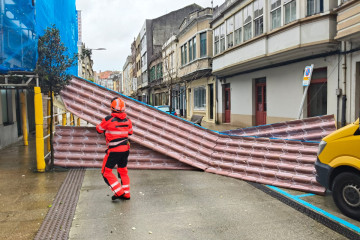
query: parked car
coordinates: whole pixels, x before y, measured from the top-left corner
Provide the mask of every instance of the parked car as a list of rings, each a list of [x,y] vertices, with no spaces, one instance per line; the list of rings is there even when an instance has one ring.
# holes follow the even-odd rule
[[[177,116],[177,114],[173,109],[170,113],[170,106],[168,105],[163,105],[159,106],[154,106],[157,108],[162,111],[166,112],[172,115]]]
[[[359,149],[360,143],[360,138],[359,119],[353,123],[348,125],[324,137],[319,145],[318,157],[315,166],[317,173],[316,180],[324,187],[332,191],[332,195],[335,203],[342,213],[357,220],[360,220],[360,153]]]

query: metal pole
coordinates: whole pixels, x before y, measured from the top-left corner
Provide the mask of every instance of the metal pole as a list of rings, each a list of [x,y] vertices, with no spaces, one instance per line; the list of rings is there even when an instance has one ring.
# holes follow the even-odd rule
[[[306,86],[305,91],[303,95],[299,111],[298,115],[298,119],[301,119],[301,116],[303,112],[303,107],[306,96],[308,91],[309,86],[310,85]]]
[[[27,113],[26,108],[25,93],[21,91],[20,96],[21,111],[22,119],[21,117],[22,123],[23,137],[24,145],[27,146],[28,146],[28,137],[27,120]]]

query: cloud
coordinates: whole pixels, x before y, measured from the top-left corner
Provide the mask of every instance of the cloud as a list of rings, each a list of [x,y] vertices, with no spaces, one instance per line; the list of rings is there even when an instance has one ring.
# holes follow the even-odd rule
[[[196,0],[198,1],[185,0],[180,1],[156,0],[149,1],[141,0],[77,0],[77,9],[82,11],[82,39],[88,48],[98,48],[102,47],[108,49],[104,51],[93,51],[94,70],[98,71],[113,70],[122,70],[124,64],[126,60],[127,56],[131,54],[131,43],[137,36],[146,19],[153,19],[191,4],[195,3],[203,7],[211,7],[211,0]],[[214,0],[214,6],[222,4],[225,0]]]

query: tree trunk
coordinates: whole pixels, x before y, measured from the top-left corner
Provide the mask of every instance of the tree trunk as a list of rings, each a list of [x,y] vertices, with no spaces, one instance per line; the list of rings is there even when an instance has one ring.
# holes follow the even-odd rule
[[[172,98],[173,100],[172,95],[173,95],[172,92],[173,92],[172,87],[172,80],[171,78],[170,85],[170,92],[169,97],[170,95],[169,104],[169,108],[170,114],[172,111]]]
[[[54,165],[54,155],[53,138],[53,97],[52,86],[50,83],[50,148],[51,154],[50,169],[52,169]]]

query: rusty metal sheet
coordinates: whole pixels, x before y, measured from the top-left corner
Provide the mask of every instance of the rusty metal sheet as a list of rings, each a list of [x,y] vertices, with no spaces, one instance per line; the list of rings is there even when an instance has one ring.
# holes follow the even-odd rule
[[[95,125],[99,123],[103,117],[110,114],[109,110],[110,100],[117,95],[125,101],[128,115],[133,123],[134,133],[130,138],[133,142],[181,162],[208,172],[229,176],[245,180],[320,194],[324,194],[325,189],[316,182],[314,165],[318,143],[276,139],[248,137],[229,135],[206,129],[179,118],[160,111],[153,107],[90,82],[79,78],[73,78],[68,86],[61,92],[61,96],[68,111],[85,120]]]

